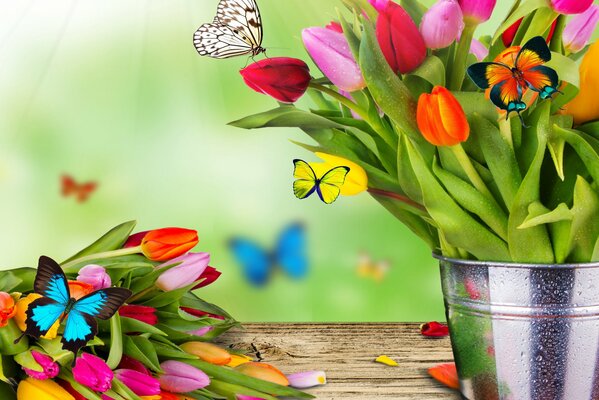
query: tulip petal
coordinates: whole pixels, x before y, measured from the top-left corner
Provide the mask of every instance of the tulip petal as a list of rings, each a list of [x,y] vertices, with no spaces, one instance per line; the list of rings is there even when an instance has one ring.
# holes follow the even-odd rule
[[[385,355],[381,355],[375,359],[375,362],[383,364],[388,366],[395,367],[399,366],[399,364],[395,361],[389,357]]]
[[[305,389],[326,384],[326,375],[324,371],[310,371],[306,372],[303,372],[287,375],[287,378],[290,386],[299,389]]]
[[[164,373],[159,378],[161,388],[167,391],[177,393],[184,393],[189,392],[203,388],[210,384],[210,378],[202,371],[186,363],[170,360],[162,363],[161,367]]]
[[[428,369],[428,372],[434,379],[448,387],[454,389],[460,389],[460,385],[456,367],[455,363],[449,363],[445,364],[441,364],[434,367]]]
[[[445,337],[449,335],[449,330],[447,325],[442,324],[438,322],[432,321],[434,322],[425,323],[420,326],[420,332],[423,336],[430,337]]]

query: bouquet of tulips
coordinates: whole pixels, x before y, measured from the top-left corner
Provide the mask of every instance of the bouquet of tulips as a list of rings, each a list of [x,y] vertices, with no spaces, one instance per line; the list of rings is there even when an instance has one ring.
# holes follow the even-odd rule
[[[287,386],[291,384],[303,387],[310,386],[313,379],[320,383],[323,377],[312,374],[298,374],[287,377],[274,367],[263,363],[254,363],[250,357],[230,352],[209,342],[236,325],[236,321],[222,309],[197,297],[197,290],[214,282],[221,273],[209,266],[210,254],[189,252],[198,242],[197,231],[179,228],[166,228],[130,235],[136,223],[128,222],[114,228],[95,242],[61,264],[67,278],[71,298],[78,299],[94,291],[116,286],[129,289],[132,295],[113,317],[105,321],[98,320],[98,334],[77,354],[64,349],[61,342],[64,329],[58,320],[38,341],[24,336],[18,341],[27,328],[28,309],[33,301],[43,296],[34,292],[35,268],[20,268],[0,272],[0,399],[5,400],[57,400],[222,399],[274,399],[279,396],[298,398],[313,397]]]
[[[516,0],[493,36],[474,37],[478,26],[490,18],[497,0],[438,0],[429,10],[416,0],[342,0],[347,10],[339,10],[338,19],[325,27],[310,27],[301,33],[305,48],[322,74],[313,74],[303,60],[273,57],[248,66],[240,72],[248,86],[279,101],[277,108],[233,122],[234,126],[249,129],[268,127],[299,127],[316,143],[297,143],[320,156],[329,167],[347,166],[350,170],[340,193],[355,194],[361,186],[436,252],[453,258],[538,263],[590,262],[599,260],[599,99],[595,94],[599,87],[595,63],[599,62],[599,44],[588,45],[599,19],[599,8],[590,0]],[[545,63],[519,55],[530,40],[546,40],[550,60]],[[549,94],[527,84],[526,77],[539,72],[550,82],[553,70],[559,78]],[[480,62],[502,63],[504,69],[490,67],[477,81],[466,74],[469,67]],[[307,111],[293,105],[306,91],[310,96],[312,107]],[[488,90],[480,89],[480,80],[488,84]],[[492,103],[505,103],[504,110]],[[507,95],[515,100],[508,104]]]

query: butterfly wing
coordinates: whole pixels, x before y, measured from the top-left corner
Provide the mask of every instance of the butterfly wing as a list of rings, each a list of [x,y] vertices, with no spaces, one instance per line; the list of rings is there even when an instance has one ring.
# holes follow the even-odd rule
[[[317,182],[316,174],[310,165],[306,162],[302,160],[297,159],[293,160],[294,166],[294,178],[296,179],[293,184],[293,188],[295,196],[300,199],[304,199],[308,197],[316,190]]]
[[[519,71],[524,72],[535,67],[542,65],[550,61],[552,57],[551,52],[544,38],[540,36],[538,36],[529,40],[521,49],[516,58],[515,66]]]
[[[240,238],[236,238],[230,241],[230,247],[233,254],[236,259],[241,266],[245,277],[252,284],[258,286],[262,286],[267,283],[270,274],[272,263],[271,259],[268,254],[258,245],[248,240]]]
[[[318,183],[317,188],[317,192],[322,201],[327,204],[333,203],[338,197],[340,193],[340,188],[344,184],[346,177],[350,170],[350,168],[345,166],[341,166],[332,169],[325,173]]]
[[[308,263],[306,255],[306,244],[305,229],[303,225],[299,223],[295,223],[286,228],[280,235],[275,252],[278,263],[289,276],[296,279],[302,278],[306,275],[308,268]]]
[[[230,27],[241,39],[248,43],[253,50],[261,47],[263,35],[263,31],[261,17],[257,4],[255,0],[221,0],[218,6],[216,19],[223,25]]]
[[[253,49],[252,45],[244,40],[239,36],[229,27],[219,23],[208,23],[201,26],[194,34],[194,44],[197,51],[200,55],[220,59],[222,59],[251,53]]]
[[[540,93],[541,98],[546,99],[550,97],[558,91],[559,79],[557,72],[551,68],[547,67],[543,65],[551,60],[551,52],[544,38],[538,36],[530,40],[523,46],[516,59],[516,67],[521,73],[529,88]]]
[[[493,103],[499,108],[507,111],[508,113],[514,111],[520,113],[526,109],[526,105],[522,100],[523,89],[515,79],[511,79],[495,85],[491,90],[490,97]]]
[[[65,305],[58,303],[51,299],[46,297],[42,297],[33,301],[29,306],[26,312],[26,329],[24,333],[37,339],[46,334],[54,324],[61,317],[65,310]]]
[[[70,195],[75,192],[76,186],[77,186],[75,181],[71,176],[67,175],[63,175],[61,178],[61,192],[64,197],[66,197]]]

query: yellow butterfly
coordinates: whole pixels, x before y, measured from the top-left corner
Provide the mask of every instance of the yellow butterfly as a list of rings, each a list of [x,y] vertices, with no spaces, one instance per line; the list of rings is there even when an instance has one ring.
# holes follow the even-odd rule
[[[302,160],[296,159],[293,160],[294,166],[294,178],[296,179],[293,184],[294,193],[297,198],[302,199],[309,198],[315,191],[322,201],[327,204],[331,204],[339,197],[342,187],[345,182],[346,177],[350,170],[348,166],[340,166],[331,169],[319,178],[312,167],[306,162]]]
[[[361,253],[359,257],[358,263],[356,271],[360,278],[364,278],[371,279],[377,282],[382,282],[390,269],[390,262],[386,260],[375,262],[373,260],[367,253]]]

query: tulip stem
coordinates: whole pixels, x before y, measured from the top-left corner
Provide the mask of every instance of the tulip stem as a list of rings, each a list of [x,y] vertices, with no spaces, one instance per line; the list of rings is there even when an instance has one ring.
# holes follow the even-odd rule
[[[467,23],[462,33],[460,41],[459,41],[451,71],[451,77],[448,88],[454,91],[460,91],[462,87],[466,70],[466,65],[472,42],[477,25]]]
[[[67,270],[75,265],[88,261],[110,258],[141,253],[141,245],[136,247],[126,248],[103,252],[92,254],[87,255],[70,261],[62,265],[63,270]]]
[[[369,188],[368,191],[370,193],[377,196],[387,197],[392,199],[397,200],[411,207],[416,209],[416,213],[422,215],[428,215],[426,208],[422,205],[412,200],[405,196],[401,195],[397,193],[386,191],[381,189]]]
[[[464,149],[461,144],[457,144],[459,145],[451,146],[451,150],[474,187],[482,194],[489,197],[490,199],[494,200],[495,198],[489,190],[476,169],[473,164],[471,160]]]

